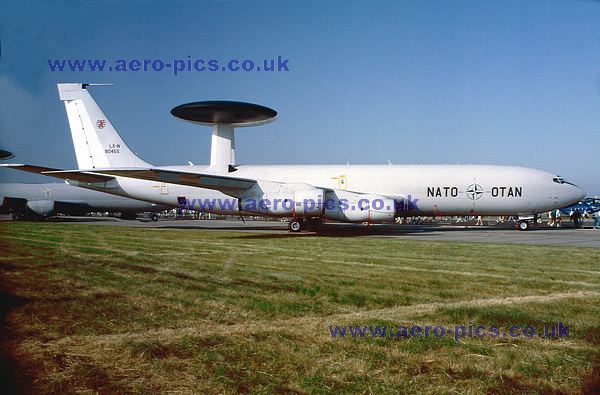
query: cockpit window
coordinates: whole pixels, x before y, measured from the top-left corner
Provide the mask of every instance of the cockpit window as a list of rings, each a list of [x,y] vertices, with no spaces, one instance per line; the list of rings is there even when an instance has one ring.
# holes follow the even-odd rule
[[[562,184],[566,184],[571,185],[577,187],[576,185],[570,182],[566,181],[560,176],[557,175],[557,176],[553,178],[553,180],[555,183]]]

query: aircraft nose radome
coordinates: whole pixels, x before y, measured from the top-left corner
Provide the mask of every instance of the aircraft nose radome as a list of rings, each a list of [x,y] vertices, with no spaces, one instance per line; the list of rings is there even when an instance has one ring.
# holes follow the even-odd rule
[[[578,200],[582,200],[586,197],[586,193],[580,188],[579,187],[575,187],[575,192],[577,199]]]
[[[571,185],[570,192],[569,194],[565,195],[565,197],[568,196],[570,201],[568,204],[577,202],[582,200],[586,197],[586,193],[579,187],[575,185]]]

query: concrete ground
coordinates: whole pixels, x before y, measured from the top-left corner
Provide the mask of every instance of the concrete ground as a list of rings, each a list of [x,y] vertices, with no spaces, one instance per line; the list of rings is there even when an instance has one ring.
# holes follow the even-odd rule
[[[357,224],[328,224],[322,227],[318,233],[313,232],[289,233],[286,222],[273,221],[235,220],[200,220],[178,219],[162,219],[157,222],[152,222],[146,219],[132,220],[125,220],[109,217],[61,217],[52,221],[73,224],[95,224],[101,226],[122,226],[158,229],[205,230],[244,232],[259,232],[267,235],[271,234],[280,237],[333,237],[382,237],[401,238],[413,240],[435,240],[465,242],[498,243],[528,244],[589,247],[600,248],[600,230],[595,230],[588,227],[584,229],[575,229],[567,222],[563,228],[551,228],[545,227],[524,232],[515,230],[511,224],[482,226],[448,225],[431,224],[427,225],[376,225],[369,228],[365,225]],[[9,216],[0,216],[0,220],[11,221]]]

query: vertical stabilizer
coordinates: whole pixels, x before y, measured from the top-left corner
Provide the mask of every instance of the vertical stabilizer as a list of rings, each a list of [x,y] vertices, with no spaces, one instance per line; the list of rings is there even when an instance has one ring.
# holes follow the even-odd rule
[[[114,128],[111,123],[99,107],[86,88],[89,84],[74,83],[76,84],[58,84],[59,95],[65,106],[79,169],[89,169],[113,167],[147,167],[151,165],[138,157],[125,143]]]

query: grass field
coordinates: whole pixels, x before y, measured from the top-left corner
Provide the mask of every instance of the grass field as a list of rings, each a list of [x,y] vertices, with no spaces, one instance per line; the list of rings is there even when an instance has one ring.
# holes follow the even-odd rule
[[[73,224],[4,222],[0,224],[2,324],[2,382],[5,387],[33,393],[381,393],[593,393],[600,390],[600,249],[410,241],[380,238],[324,237],[180,230],[162,230]],[[456,342],[451,336],[422,338],[331,338],[329,325],[387,325],[395,330],[398,325],[499,325],[505,330],[512,325],[555,325],[559,320],[570,326],[570,338],[463,338]]]

